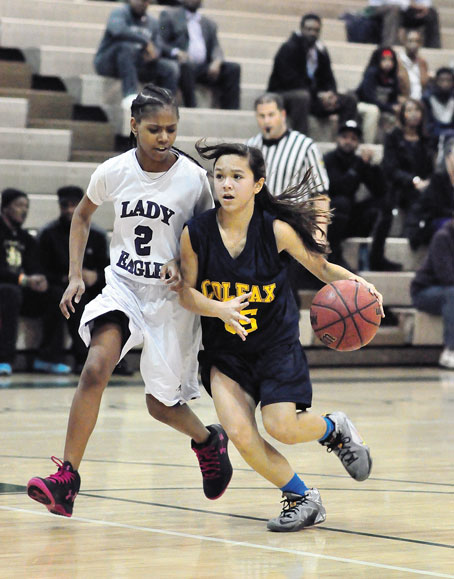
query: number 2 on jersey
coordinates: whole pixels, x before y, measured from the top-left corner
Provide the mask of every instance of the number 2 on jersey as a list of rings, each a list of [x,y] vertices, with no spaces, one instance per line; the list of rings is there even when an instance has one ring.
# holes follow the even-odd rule
[[[147,226],[138,225],[134,230],[134,232],[137,236],[135,240],[135,247],[137,255],[142,256],[149,256],[151,252],[151,247],[148,245],[151,241],[153,236],[153,232],[151,228]]]
[[[249,323],[239,319],[239,323],[244,326],[250,325],[251,326],[246,328],[248,334],[258,329],[257,322],[256,318],[250,316],[256,316],[258,309],[250,309],[248,310],[241,310],[241,314],[242,314],[249,318]],[[225,329],[232,334],[236,333],[235,329],[229,324],[225,324]]]

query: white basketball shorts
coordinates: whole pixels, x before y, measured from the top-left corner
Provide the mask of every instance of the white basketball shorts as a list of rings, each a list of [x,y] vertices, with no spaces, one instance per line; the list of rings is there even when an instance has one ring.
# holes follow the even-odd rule
[[[178,295],[162,284],[143,284],[132,281],[113,272],[109,265],[106,269],[106,285],[101,294],[85,306],[79,329],[79,333],[86,346],[90,344],[93,321],[98,317],[110,311],[119,310],[129,318],[129,327],[130,335],[121,352],[120,360],[133,348],[143,344],[140,362],[140,369],[145,385],[145,393],[149,393],[166,405],[171,406],[191,400],[200,396],[197,355],[201,345],[201,330],[199,317],[181,307],[178,302]]]

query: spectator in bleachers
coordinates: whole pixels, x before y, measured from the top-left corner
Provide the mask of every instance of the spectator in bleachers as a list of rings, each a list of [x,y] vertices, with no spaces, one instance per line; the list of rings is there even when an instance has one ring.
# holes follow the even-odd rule
[[[428,89],[424,95],[423,99],[427,112],[427,128],[429,135],[433,137],[437,143],[441,137],[454,135],[454,72],[451,68],[443,67],[436,70],[435,80],[433,86]]]
[[[349,120],[339,128],[336,148],[323,156],[329,179],[329,194],[334,215],[328,230],[328,239],[332,253],[328,260],[344,267],[353,268],[343,259],[342,242],[349,237],[357,236],[364,237],[374,234],[369,256],[370,268],[374,270],[387,271],[399,271],[402,266],[385,258],[380,227],[386,227],[386,220],[380,218],[386,205],[386,186],[384,176],[380,165],[373,163],[373,150],[364,146],[357,155],[362,135],[361,128],[355,120]],[[363,184],[368,195],[360,195],[360,189]],[[393,208],[388,208],[389,213]]]
[[[434,236],[431,242],[425,259],[412,281],[410,290],[413,304],[418,310],[434,315],[441,315],[443,320],[444,337],[443,335],[444,348],[439,359],[439,365],[449,369],[454,369],[454,220],[449,220]]]
[[[326,203],[320,202],[323,209],[329,209],[328,191],[329,187],[329,182],[322,158],[317,146],[311,138],[297,131],[289,129],[287,125],[287,116],[282,96],[276,93],[265,93],[256,99],[255,104],[256,120],[261,132],[248,140],[246,145],[256,147],[262,152],[265,162],[267,173],[267,182],[268,188],[273,195],[279,195],[288,187],[299,183],[303,178],[307,170],[311,169],[314,189],[322,195],[326,195]],[[322,285],[320,281],[292,260],[290,268],[290,275],[295,296],[298,302],[298,289],[311,288],[319,289]],[[326,232],[326,225],[321,223],[320,227]]]
[[[40,258],[43,269],[55,300],[55,307],[48,314],[43,323],[54,327],[54,334],[58,333],[63,342],[64,326],[67,325],[72,341],[72,353],[74,357],[74,371],[79,374],[84,364],[88,350],[79,335],[78,330],[83,309],[87,303],[96,297],[105,285],[104,269],[108,264],[107,238],[104,230],[92,225],[89,234],[84,258],[82,274],[85,285],[85,292],[76,308],[75,312],[67,321],[62,315],[58,306],[62,295],[68,284],[69,258],[69,236],[72,216],[76,207],[83,196],[83,190],[76,186],[61,187],[57,192],[60,214],[59,218],[49,223],[40,231],[39,238]]]
[[[106,29],[94,59],[94,68],[99,75],[118,78],[121,80],[123,97],[122,104],[123,109],[129,111],[133,100],[137,94],[139,82],[153,82],[175,93],[178,87],[179,71],[177,63],[167,58],[162,58],[162,40],[160,35],[158,21],[146,12],[151,0],[127,0],[122,7],[113,10],[108,19]]]
[[[54,305],[51,300],[47,280],[41,268],[37,241],[22,227],[28,215],[29,205],[28,196],[21,190],[10,188],[2,191],[0,215],[0,375],[11,375],[15,356],[18,331],[19,315],[41,319]],[[66,374],[70,372],[70,367],[60,362],[63,357],[62,344],[54,339],[53,326],[44,326],[42,344],[38,357],[34,362],[34,369],[57,374]]]
[[[404,49],[399,52],[399,66],[398,71],[400,86],[400,92],[403,96],[421,100],[424,91],[429,81],[429,69],[427,61],[419,54],[422,41],[421,34],[418,29],[408,29],[405,34]]]
[[[408,235],[412,249],[416,249],[421,245],[428,245],[435,232],[443,226],[446,222],[454,217],[454,135],[445,141],[442,155],[443,159],[443,163],[442,167],[433,173],[428,186],[424,192],[418,207],[415,210],[413,219],[409,226],[409,231]]]
[[[432,48],[440,48],[441,46],[438,14],[436,10],[432,5],[432,0],[369,0],[369,14],[373,17],[379,19],[381,26],[381,44],[386,45],[394,45],[399,43],[399,30],[401,26],[405,28],[424,28],[424,46]]]
[[[389,190],[393,196],[392,202],[394,207],[402,209],[404,214],[403,235],[409,236],[409,228],[414,221],[415,212],[422,195],[428,184],[434,169],[434,151],[430,139],[426,136],[424,124],[424,107],[420,100],[409,99],[403,103],[399,115],[400,126],[395,128],[386,135],[384,147],[383,170],[388,182]]]
[[[367,107],[374,106],[378,113],[375,117],[376,121],[376,126],[367,128],[371,132],[370,137],[375,133],[371,142],[375,142],[379,122],[385,132],[394,126],[396,122],[396,116],[400,108],[399,100],[400,88],[398,74],[398,61],[395,51],[390,47],[378,47],[372,53],[368,64],[364,72],[362,80],[356,92],[359,100],[358,109],[361,115],[368,111]]]
[[[329,117],[341,123],[350,118],[356,118],[356,97],[351,94],[338,94],[336,81],[333,73],[329,54],[326,48],[319,40],[322,25],[320,17],[316,14],[305,14],[302,18],[299,32],[294,32],[290,37],[279,49],[274,59],[274,63],[268,86],[269,91],[282,94],[292,128],[304,134],[308,134],[308,113],[320,118],[325,118]]]
[[[196,82],[214,88],[219,100],[220,107],[224,109],[240,109],[240,82],[241,70],[238,63],[230,62],[224,60],[223,52],[218,39],[216,22],[200,14],[198,10],[203,0],[181,0],[182,7],[162,11],[160,15],[160,28],[164,44],[164,54],[178,62],[180,67],[180,86],[185,107],[197,107],[195,90]]]

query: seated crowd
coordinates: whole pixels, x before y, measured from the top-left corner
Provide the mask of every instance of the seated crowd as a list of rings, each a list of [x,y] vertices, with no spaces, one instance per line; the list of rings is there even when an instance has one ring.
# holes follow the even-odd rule
[[[86,290],[81,299],[81,307],[76,308],[76,313],[66,320],[60,312],[59,303],[68,282],[69,258],[69,237],[72,215],[83,194],[82,188],[67,185],[57,190],[60,217],[47,224],[34,236],[24,228],[30,205],[29,196],[21,190],[10,188],[4,190],[1,195],[0,224],[0,375],[11,375],[14,362],[20,316],[42,320],[42,337],[30,369],[34,371],[62,375],[69,374],[72,370],[79,374],[86,359],[87,349],[78,334],[79,324],[84,305],[94,298],[104,287],[104,269],[108,264],[108,245],[106,233],[92,224],[89,235],[83,263],[83,278]],[[66,357],[65,344],[65,325],[71,338],[71,356],[74,361],[73,369],[64,362]],[[123,361],[115,371],[120,374],[131,374]]]
[[[272,191],[276,195],[311,167],[314,186],[329,199],[334,218],[326,231],[331,249],[330,260],[354,270],[357,265],[346,263],[343,253],[343,241],[352,236],[373,238],[362,266],[379,271],[400,271],[403,265],[385,258],[385,242],[391,231],[409,239],[411,248],[427,247],[438,230],[454,217],[454,70],[447,64],[432,72],[420,52],[421,45],[440,48],[439,18],[430,0],[369,0],[367,16],[378,26],[380,44],[373,51],[358,86],[339,91],[327,46],[321,41],[322,19],[317,13],[303,14],[298,29],[277,49],[266,92],[254,101],[259,133],[248,140],[248,144],[259,147],[264,155]],[[124,110],[128,112],[141,82],[153,82],[179,94],[185,107],[197,107],[196,82],[213,88],[219,108],[240,109],[240,65],[225,60],[214,21],[199,12],[203,0],[179,0],[158,2],[166,5],[157,20],[146,11],[151,0],[129,0],[111,12],[93,64],[98,74],[121,79]],[[68,267],[67,246],[72,213],[83,192],[73,186],[58,190],[60,218],[43,229],[36,240],[23,229],[29,202],[26,194],[13,188],[3,191],[0,220],[0,297],[2,324],[0,331],[0,374],[10,374],[13,362],[19,315],[39,316],[46,320],[42,341],[33,369],[67,374],[72,369],[63,363],[63,331],[65,323],[57,308],[65,284]],[[95,244],[98,260],[85,264],[87,293],[84,299],[92,299],[102,287],[103,269],[107,262],[106,234],[93,228],[89,242]],[[329,127],[335,147],[322,157],[311,134],[310,116]],[[78,318],[72,317],[68,329],[71,334],[75,372],[83,365],[86,350],[77,334]],[[312,280],[295,271],[295,287],[311,287]],[[377,155],[376,143],[383,146],[383,155]],[[52,328],[52,337],[45,329]]]

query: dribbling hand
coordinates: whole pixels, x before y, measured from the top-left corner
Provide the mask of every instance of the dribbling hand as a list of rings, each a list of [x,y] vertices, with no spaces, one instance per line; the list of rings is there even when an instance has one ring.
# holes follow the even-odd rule
[[[75,313],[75,308],[73,302],[73,297],[75,305],[79,303],[82,296],[85,291],[85,285],[82,278],[77,278],[70,281],[63,295],[59,305],[61,311],[63,315],[66,319],[69,319],[71,313]]]
[[[248,333],[244,326],[240,322],[242,321],[249,325],[250,319],[245,316],[240,312],[249,305],[248,299],[252,296],[252,292],[244,294],[233,299],[220,303],[220,312],[219,317],[226,325],[230,326],[241,339],[245,341]]]

